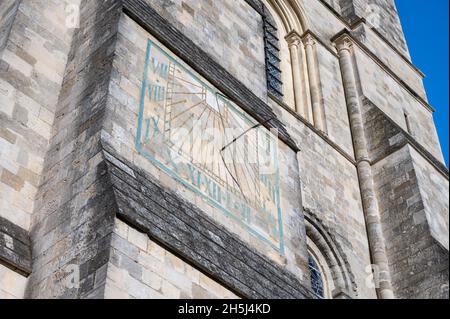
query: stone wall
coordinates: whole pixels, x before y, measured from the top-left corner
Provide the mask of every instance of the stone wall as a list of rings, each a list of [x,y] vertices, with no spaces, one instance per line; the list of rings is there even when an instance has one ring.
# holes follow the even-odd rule
[[[333,54],[321,45],[317,45],[318,62],[321,79],[322,91],[325,108],[325,116],[327,127],[327,134],[330,139],[342,148],[345,152],[351,156],[353,156],[353,146],[346,106],[344,93],[342,89],[343,84],[340,72],[339,62]],[[298,142],[302,141],[300,138]]]
[[[424,76],[409,60],[398,54],[398,51],[382,38],[367,24],[360,24],[352,30],[352,35],[362,43],[373,55],[373,56],[388,68],[396,77],[400,78],[402,82],[410,88],[413,94],[417,95],[426,101],[427,99],[423,81]]]
[[[277,114],[287,125],[288,131],[294,139],[301,141],[300,146],[302,150],[298,153],[299,169],[299,177],[302,187],[302,199],[303,207],[314,214],[336,238],[336,242],[343,250],[355,274],[358,298],[375,298],[375,291],[366,285],[367,276],[365,269],[370,263],[370,258],[363,212],[356,168],[351,155],[347,154],[336,144],[313,131],[298,118],[285,110],[278,105],[274,105]]]
[[[420,100],[415,97],[397,81],[371,59],[360,49],[356,49],[355,52],[362,95],[384,112],[396,123],[409,133],[438,160],[443,162],[443,156],[433,118],[432,113]],[[407,116],[409,124],[407,123],[406,116]]]
[[[28,232],[34,207],[34,199],[40,180],[45,153],[50,137],[56,103],[61,85],[71,35],[64,22],[66,1],[3,1],[0,5],[0,128],[0,261],[9,268],[0,265],[0,298],[23,298],[31,269],[31,260],[30,241]]]
[[[411,136],[374,105],[365,100],[364,106],[365,132],[368,143],[368,151],[373,163],[375,182],[382,219],[383,231],[386,239],[388,255],[396,295],[402,298],[418,297],[423,298],[436,298],[444,296],[446,292],[445,287],[439,287],[439,282],[446,283],[445,270],[448,264],[448,170],[436,160],[424,149],[414,141]],[[415,291],[414,286],[420,286]]]
[[[448,177],[440,173],[416,151],[412,149],[411,154],[413,159],[421,196],[424,203],[424,207],[426,214],[427,221],[429,226],[432,237],[437,241],[448,251],[449,247],[449,182]]]
[[[323,2],[327,4],[331,9],[340,14],[342,14],[343,11],[345,11],[345,8],[341,6],[340,0],[323,0]]]
[[[27,282],[27,278],[31,271],[31,258],[30,239],[26,230],[22,229],[6,219],[0,217],[0,299],[8,299],[12,298],[17,299],[23,299],[25,292],[25,286]]]
[[[287,1],[304,20],[292,22],[290,13],[275,20],[283,23],[285,31],[308,32],[316,41],[313,60],[317,63],[318,87],[324,107],[327,132],[321,132],[287,105],[267,97],[261,2],[257,1],[164,0],[103,1],[81,0],[4,0],[0,5],[0,298],[232,298],[236,297],[311,298],[307,257],[307,230],[329,265],[330,286],[344,291],[330,291],[337,297],[376,298],[376,290],[367,284],[371,259],[348,112],[338,54],[333,40],[344,29],[353,38],[357,78],[369,155],[371,161],[394,289],[396,297],[448,298],[448,176],[420,73],[411,63],[393,0],[313,0]],[[267,128],[276,127],[279,134],[281,245],[270,245],[241,222],[226,214],[164,168],[147,159],[136,146],[148,38],[184,67],[229,98],[240,112]],[[359,17],[365,16],[368,3],[381,7],[381,24],[374,29],[364,21],[351,25]],[[67,22],[68,5],[80,5],[80,28],[72,29]],[[285,64],[290,64],[290,51],[282,54]],[[290,86],[291,69],[282,75]],[[276,6],[272,14],[286,13]],[[79,285],[73,285],[72,276],[79,278]],[[289,51],[284,38],[282,48]]]
[[[6,44],[13,23],[15,18],[20,1],[16,0],[4,0],[0,5],[0,53],[2,52]]]
[[[22,1],[19,6],[7,40],[4,41],[4,49],[0,58],[0,102],[2,106],[0,112],[0,215],[6,218],[23,228],[29,229],[34,206],[34,200],[40,181],[45,154],[52,135],[52,125],[70,45],[71,31],[65,26],[65,5],[74,1]]]
[[[147,234],[141,232],[116,219],[111,246],[112,252],[110,261],[107,267],[107,278],[105,292],[105,298],[120,299],[163,299],[167,298],[174,299],[219,299],[238,298],[236,295],[167,250],[148,238]]]
[[[431,146],[430,150],[437,159],[443,160],[436,131],[433,127],[432,108],[428,105],[423,83],[423,74],[417,69],[382,37],[367,24],[361,22],[351,27],[325,6],[320,1],[304,0],[304,7],[309,29],[315,34],[319,41],[317,45],[318,53],[321,83],[324,101],[325,114],[330,138],[349,153],[352,146],[347,143],[346,131],[348,127],[345,116],[341,117],[337,116],[344,113],[340,111],[343,101],[342,83],[339,70],[337,78],[335,69],[338,64],[334,46],[330,41],[344,29],[350,29],[349,33],[359,42],[357,51],[358,71],[360,77],[362,94],[368,98],[400,125],[406,127],[404,112],[408,115],[417,140],[427,147]]]
[[[201,1],[193,0],[146,0],[157,12],[213,58],[218,63],[250,89],[259,97],[265,100],[267,92],[266,82],[262,16],[257,12],[244,0]]]
[[[0,263],[0,300],[9,299],[23,299],[25,295],[25,291],[27,282],[27,278],[4,266]]]
[[[308,27],[320,41],[317,45],[322,89],[324,96],[327,125],[331,130],[328,134],[340,147],[349,150],[344,141],[346,132],[345,119],[336,118],[334,110],[339,110],[342,100],[341,96],[342,90],[341,79],[329,74],[336,74],[332,71],[338,59],[334,53],[335,49],[331,42],[342,30],[347,29],[358,43],[356,54],[362,94],[385,112],[400,125],[406,128],[405,112],[409,118],[414,137],[435,156],[438,160],[443,161],[442,155],[432,116],[432,108],[428,103],[423,84],[423,74],[411,64],[408,58],[401,55],[395,47],[368,24],[364,22],[360,22],[353,26],[348,25],[336,12],[332,12],[320,1],[304,0],[304,9]],[[340,92],[332,95],[328,92],[336,92]]]
[[[334,13],[325,7],[322,1],[312,0],[302,0],[303,5],[303,9],[305,12],[305,18],[308,22],[308,28],[322,40],[324,44],[331,45],[331,40],[337,33],[346,28],[346,24],[342,17],[334,14]]]
[[[118,24],[118,19],[122,11],[118,1],[99,1],[83,0],[81,4],[80,18],[82,28],[75,30],[64,74],[64,79],[56,110],[56,119],[53,125],[53,134],[46,157],[43,177],[37,196],[31,234],[33,250],[33,269],[26,295],[31,298],[93,298],[103,296],[106,273],[102,267],[108,262],[116,208],[101,151],[100,136],[105,110]]]
[[[427,198],[423,199],[420,188],[424,186],[419,179],[413,157],[417,157],[409,146],[405,146],[384,159],[373,166],[376,187],[378,191],[379,204],[389,263],[395,293],[398,298],[448,298],[448,251],[433,238],[430,232],[430,226],[427,220],[426,205]]]
[[[341,8],[343,17],[349,21],[354,21],[359,18],[366,18],[371,24],[389,43],[397,48],[402,54],[408,58],[410,58],[408,49],[403,31],[397,11],[394,0],[340,0]]]

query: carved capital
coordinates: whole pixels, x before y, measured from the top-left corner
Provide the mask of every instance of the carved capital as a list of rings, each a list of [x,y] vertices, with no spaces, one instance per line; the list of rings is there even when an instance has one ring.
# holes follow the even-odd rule
[[[315,40],[314,36],[309,33],[308,33],[304,35],[302,40],[305,46],[311,46],[311,47],[315,45],[316,44],[316,40]]]
[[[289,48],[293,47],[294,46],[298,47],[301,43],[302,40],[300,35],[294,30],[290,32],[285,38],[288,44]]]
[[[353,52],[353,42],[351,38],[347,36],[346,36],[339,38],[336,42],[336,47],[339,53],[345,51],[347,51],[351,53]]]

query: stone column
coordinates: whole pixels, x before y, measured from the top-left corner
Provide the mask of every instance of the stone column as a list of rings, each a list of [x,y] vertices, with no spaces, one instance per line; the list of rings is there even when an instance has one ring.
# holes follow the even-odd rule
[[[326,128],[324,114],[324,110],[322,100],[322,95],[320,87],[320,83],[318,73],[318,69],[315,57],[315,46],[316,42],[311,34],[307,33],[303,38],[303,42],[305,46],[307,65],[309,81],[314,124],[317,129],[325,133],[326,133]]]
[[[375,265],[374,270],[379,273],[379,285],[377,291],[379,298],[384,299],[390,299],[394,298],[386,253],[386,251],[379,213],[378,203],[374,189],[373,179],[371,165],[367,148],[367,144],[365,136],[361,109],[361,105],[354,72],[353,53],[353,45],[351,39],[347,37],[341,37],[336,41],[337,45],[346,98],[354,147],[361,192],[363,208],[371,254],[373,264]]]
[[[286,36],[286,38],[290,51],[291,58],[291,62],[293,78],[294,95],[295,101],[295,108],[296,112],[300,114],[304,118],[310,122],[310,118],[307,104],[303,103],[302,96],[302,90],[301,61],[300,57],[301,43],[301,38],[297,32],[293,31]]]

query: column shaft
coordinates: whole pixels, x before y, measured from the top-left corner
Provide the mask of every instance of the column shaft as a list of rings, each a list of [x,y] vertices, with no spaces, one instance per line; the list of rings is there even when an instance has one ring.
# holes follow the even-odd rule
[[[378,204],[374,188],[372,171],[367,148],[362,117],[360,101],[355,78],[352,51],[352,45],[350,41],[343,39],[338,45],[339,57],[343,79],[352,134],[357,164],[357,170],[359,179],[366,225],[371,253],[372,261],[376,266],[379,271],[379,286],[376,291],[381,299],[390,299],[394,298],[389,271],[385,245],[380,220]]]
[[[311,96],[311,100],[313,113],[313,118],[315,127],[321,131],[326,133],[326,128],[324,114],[320,84],[315,57],[315,53],[314,48],[315,44],[314,40],[310,34],[307,34],[304,40],[306,55],[308,73]]]
[[[303,102],[302,85],[301,67],[300,54],[300,49],[301,39],[296,33],[292,33],[286,37],[287,41],[288,41],[291,58],[292,71],[293,77],[294,96],[295,102],[295,108],[296,112],[300,114],[304,118],[310,122],[310,118],[307,104]]]

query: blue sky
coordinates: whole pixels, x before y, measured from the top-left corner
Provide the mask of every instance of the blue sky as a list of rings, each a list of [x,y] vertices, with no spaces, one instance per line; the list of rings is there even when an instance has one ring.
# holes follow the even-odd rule
[[[441,142],[447,166],[449,162],[449,0],[395,0],[400,16],[402,24],[407,40],[413,63],[426,74],[425,85],[430,103],[436,110],[434,116]]]

